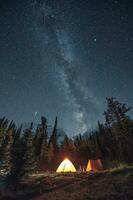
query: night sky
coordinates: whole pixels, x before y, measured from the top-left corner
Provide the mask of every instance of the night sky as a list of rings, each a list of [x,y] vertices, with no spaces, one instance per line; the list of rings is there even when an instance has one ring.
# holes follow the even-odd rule
[[[31,121],[38,123],[42,115],[47,117],[49,124],[53,124],[56,115],[58,116],[59,122],[59,127],[63,128],[68,135],[74,135],[96,127],[97,120],[103,121],[103,113],[106,107],[106,97],[114,96],[121,102],[126,103],[133,108],[133,1],[125,0],[44,0],[0,0],[0,117],[5,116],[16,121],[17,124]],[[131,111],[129,116],[133,117],[133,111]]]

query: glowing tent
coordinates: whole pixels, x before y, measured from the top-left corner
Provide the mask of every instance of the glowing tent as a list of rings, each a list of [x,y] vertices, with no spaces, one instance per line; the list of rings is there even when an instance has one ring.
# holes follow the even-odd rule
[[[65,159],[65,160],[61,162],[61,163],[57,169],[56,172],[76,172],[76,170],[74,166],[70,160],[69,159]]]
[[[98,171],[103,169],[103,167],[100,159],[96,160],[89,160],[87,166],[86,171]]]

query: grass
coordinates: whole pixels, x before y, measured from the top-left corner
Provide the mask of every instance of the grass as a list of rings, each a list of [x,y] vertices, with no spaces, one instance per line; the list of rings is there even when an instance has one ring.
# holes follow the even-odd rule
[[[133,175],[133,165],[129,165],[131,166],[124,164],[120,164],[119,167],[113,168],[110,170],[111,173],[115,175],[117,174],[121,174],[124,175],[129,174]]]
[[[69,199],[70,200],[118,200],[116,199],[123,200],[133,200],[133,166],[121,165],[117,168],[114,168],[110,170],[102,171],[94,173],[70,173],[66,174],[48,173],[49,172],[44,173],[40,173],[31,175],[27,177],[23,181],[23,189],[20,188],[19,193],[16,193],[16,200],[20,200],[22,199],[29,200],[27,199],[40,200],[44,199],[47,200],[58,200],[60,199],[65,200]]]

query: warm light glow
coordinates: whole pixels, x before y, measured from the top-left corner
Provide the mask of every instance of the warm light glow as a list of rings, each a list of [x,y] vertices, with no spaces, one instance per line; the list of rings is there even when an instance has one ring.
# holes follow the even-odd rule
[[[103,168],[101,161],[102,160],[97,159],[99,160],[89,160],[87,166],[86,171],[96,171],[104,169]]]
[[[65,158],[64,161],[63,160],[57,169],[56,172],[76,172],[76,170],[74,166],[71,161],[67,158]]]

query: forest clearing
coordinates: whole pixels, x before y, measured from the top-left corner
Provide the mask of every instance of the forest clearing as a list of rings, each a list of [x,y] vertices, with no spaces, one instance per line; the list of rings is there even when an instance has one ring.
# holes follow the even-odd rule
[[[124,199],[133,200],[133,167],[121,167],[110,170],[107,170],[99,172],[93,173],[94,172],[88,173],[78,173],[80,172],[74,173],[42,173],[28,177],[25,177],[18,188],[17,192],[9,193],[7,189],[7,194],[2,194],[2,189],[0,192],[1,200],[9,199],[7,200],[19,200],[23,199],[28,200],[32,199],[33,200],[56,200],[60,199],[65,200],[69,199],[72,200],[102,200],[106,199],[111,200],[115,200],[119,199],[126,200]]]

